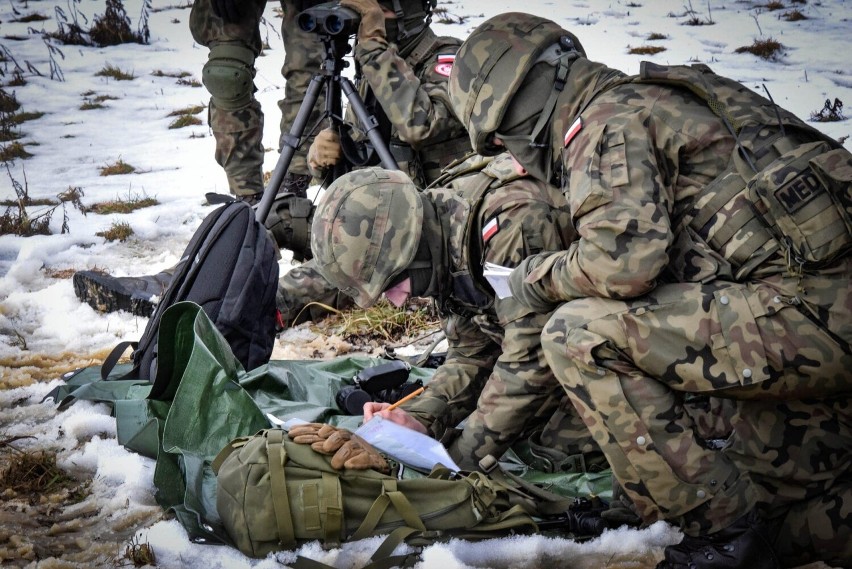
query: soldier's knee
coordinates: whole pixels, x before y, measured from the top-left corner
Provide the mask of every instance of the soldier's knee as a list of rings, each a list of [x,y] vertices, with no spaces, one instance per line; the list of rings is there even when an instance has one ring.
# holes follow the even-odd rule
[[[225,110],[235,110],[247,105],[252,101],[255,53],[250,49],[240,44],[228,42],[211,45],[208,60],[202,69],[202,82],[210,93],[216,107]]]

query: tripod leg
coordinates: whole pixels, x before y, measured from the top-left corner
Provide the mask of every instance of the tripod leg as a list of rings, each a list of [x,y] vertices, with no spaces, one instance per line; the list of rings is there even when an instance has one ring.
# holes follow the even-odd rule
[[[270,211],[278,190],[282,182],[305,130],[312,111],[321,91],[328,79],[319,74],[313,76],[305,94],[305,97],[289,132],[282,137],[282,150],[271,177],[256,211],[256,219],[262,223],[264,223]]]
[[[360,123],[364,129],[380,158],[382,166],[387,169],[396,170],[400,170],[388,146],[387,142],[383,140],[378,130],[378,122],[374,116],[369,114],[363,101],[351,81],[341,76],[340,80],[343,93],[347,98]]]

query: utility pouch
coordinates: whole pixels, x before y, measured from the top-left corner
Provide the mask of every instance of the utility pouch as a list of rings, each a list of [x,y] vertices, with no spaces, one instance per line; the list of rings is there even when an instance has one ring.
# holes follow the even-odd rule
[[[852,223],[849,206],[850,181],[852,177],[852,155],[842,149],[833,149],[826,142],[819,141],[799,145],[784,153],[748,181],[747,195],[756,212],[786,251],[790,268],[796,271],[821,267],[830,264],[852,248]]]

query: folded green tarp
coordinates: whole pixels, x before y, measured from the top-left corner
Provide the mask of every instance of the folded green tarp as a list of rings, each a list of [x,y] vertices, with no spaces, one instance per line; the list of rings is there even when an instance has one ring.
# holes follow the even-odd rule
[[[131,366],[117,366],[108,380],[101,380],[99,368],[87,368],[74,375],[53,395],[63,406],[80,399],[111,402],[114,406],[119,443],[133,451],[156,459],[154,479],[159,505],[174,512],[193,540],[215,543],[228,541],[216,510],[216,480],[209,464],[222,448],[234,438],[253,434],[271,426],[268,414],[283,421],[292,418],[333,424],[355,430],[360,424],[362,416],[346,416],[335,404],[335,395],[343,386],[350,385],[358,372],[386,361],[379,358],[348,356],[326,361],[272,361],[249,372],[244,371],[222,336],[201,308],[194,303],[182,302],[170,307],[163,315],[158,336],[159,354],[155,384],[125,378]],[[611,480],[609,471],[592,474],[549,474],[530,470],[511,452],[503,457],[504,465],[529,480],[566,496],[609,495]],[[434,370],[414,367],[409,379],[428,382]]]

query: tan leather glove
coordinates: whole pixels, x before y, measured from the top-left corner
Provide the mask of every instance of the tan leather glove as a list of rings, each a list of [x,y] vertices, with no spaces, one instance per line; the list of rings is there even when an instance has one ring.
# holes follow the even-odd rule
[[[345,429],[339,429],[335,428],[334,432],[330,433],[328,437],[322,441],[318,441],[311,445],[314,450],[323,454],[329,455],[333,455],[349,441],[353,435],[351,432]]]
[[[358,12],[361,20],[358,32],[358,41],[364,41],[371,39],[386,39],[385,24],[385,18],[383,10],[376,0],[341,0],[340,5]]]
[[[338,429],[330,425],[319,423],[307,423],[294,426],[288,430],[288,436],[295,442],[301,444],[313,444],[319,442],[323,442]]]
[[[307,159],[310,167],[314,170],[320,170],[334,165],[341,159],[341,148],[338,134],[332,129],[328,128],[319,132],[316,136],[308,151]]]
[[[331,462],[332,467],[339,470],[344,469],[362,470],[373,469],[387,474],[390,470],[389,465],[377,450],[357,435],[352,434],[350,440],[346,441],[333,456]]]

